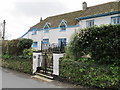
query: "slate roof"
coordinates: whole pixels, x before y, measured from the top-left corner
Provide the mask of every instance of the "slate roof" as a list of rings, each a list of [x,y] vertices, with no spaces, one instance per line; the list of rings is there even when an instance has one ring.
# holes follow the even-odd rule
[[[108,13],[106,12],[120,11],[120,2],[115,2],[117,1],[113,2],[110,2],[94,6],[90,7],[86,7],[88,8],[85,10],[81,10],[77,11],[64,14],[54,16],[48,17],[42,21],[30,28],[30,30],[35,29],[33,28],[38,27],[38,29],[42,29],[47,22],[51,24],[50,27],[51,28],[58,27],[62,20],[65,19],[63,20],[67,21],[67,25],[69,26],[73,25],[77,25],[78,23],[78,21],[74,18],[89,16],[94,15]]]

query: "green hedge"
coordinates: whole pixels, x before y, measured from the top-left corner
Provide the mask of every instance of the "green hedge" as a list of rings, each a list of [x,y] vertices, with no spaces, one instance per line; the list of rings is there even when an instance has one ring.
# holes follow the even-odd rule
[[[83,59],[85,58],[81,59],[77,61],[69,60],[71,59],[66,59],[60,60],[60,78],[63,80],[70,82],[76,83],[82,85],[86,85],[95,87],[106,88],[120,88],[120,75],[119,73],[120,67],[116,66],[109,65],[109,66],[98,65],[93,62],[95,61],[88,59]]]
[[[25,49],[29,49],[31,46],[33,41],[30,39],[16,39],[12,40],[6,40],[2,41],[2,52],[3,54],[16,55],[22,55],[23,53],[24,48]]]
[[[2,60],[2,67],[8,68],[14,70],[26,73],[31,74],[32,74],[32,60],[30,59],[17,59],[17,61],[14,57],[14,59],[8,59],[4,60],[6,59]]]
[[[82,56],[88,55],[88,53],[91,57],[92,58],[97,62],[102,64],[104,63],[108,64],[117,63],[115,64],[120,65],[120,25],[103,25],[99,27],[97,26],[92,27],[90,28],[86,28],[79,31],[81,32],[76,33],[72,39],[69,45],[68,46],[67,50],[68,50],[67,52],[71,58],[75,59],[76,60],[80,58]]]
[[[2,41],[2,53],[4,54],[17,55],[18,55],[19,51],[17,45],[17,44],[20,40],[21,39],[17,39],[13,40],[6,40]]]

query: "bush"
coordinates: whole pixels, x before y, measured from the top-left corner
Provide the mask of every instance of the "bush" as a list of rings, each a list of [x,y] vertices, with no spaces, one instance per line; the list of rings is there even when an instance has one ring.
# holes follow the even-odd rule
[[[37,51],[34,49],[30,48],[28,49],[24,49],[23,51],[23,55],[26,56],[32,56],[33,55],[33,51]]]
[[[88,55],[88,54],[92,56],[90,57],[95,60],[97,60],[95,61],[102,64],[104,63],[109,64],[116,63],[118,66],[120,63],[120,25],[103,25],[99,27],[95,26],[93,27],[80,30],[80,33],[76,33],[76,34],[73,38],[69,45],[68,46],[68,51],[66,52],[69,52],[69,56],[72,56],[70,57],[76,60],[83,56]]]
[[[19,41],[19,39],[14,39],[16,40],[6,40],[2,41],[2,53],[5,54],[14,55],[18,55],[19,53],[18,49],[17,44]]]
[[[29,39],[24,39],[26,38],[22,39],[21,39],[17,45],[19,49],[24,50],[25,49],[29,49],[31,46],[33,42],[33,40]]]
[[[16,58],[12,56],[10,56],[12,57],[8,59],[8,58],[2,60],[2,67],[8,68],[14,70],[26,73],[31,74],[32,74],[32,60],[27,58],[27,59],[16,57]]]
[[[120,75],[119,73],[120,67],[112,65],[107,66],[99,65],[94,63],[94,60],[82,58],[77,61],[69,60],[71,59],[66,59],[60,60],[60,77],[62,80],[70,82],[75,83],[82,85],[86,85],[95,87],[104,88],[120,88]]]

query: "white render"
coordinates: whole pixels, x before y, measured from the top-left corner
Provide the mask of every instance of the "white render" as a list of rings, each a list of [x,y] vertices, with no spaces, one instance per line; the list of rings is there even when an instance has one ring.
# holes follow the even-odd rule
[[[80,26],[80,28],[86,28],[87,26],[86,25],[86,21],[93,20],[94,20],[94,25],[98,25],[99,26],[103,24],[111,24],[111,17],[119,16],[119,14],[115,14],[117,15],[113,15],[101,17],[88,19],[82,20],[79,22]]]
[[[27,38],[31,39],[35,42],[38,42],[38,47],[37,47],[34,49],[41,50],[41,41],[44,39],[49,39],[49,43],[51,44],[54,43],[58,43],[58,39],[62,38],[66,38],[67,40],[67,42],[69,42],[71,37],[75,32],[79,31],[79,29],[84,28],[88,27],[87,26],[86,21],[90,20],[94,20],[94,25],[98,25],[98,26],[102,24],[111,24],[111,17],[119,16],[119,14],[115,14],[113,15],[105,16],[94,18],[87,19],[81,20],[79,22],[79,26],[77,27],[69,27],[64,31],[60,31],[60,28],[54,29],[50,29],[48,33],[45,33],[45,30],[43,30],[37,31],[37,34],[36,35],[32,35],[33,31],[30,31],[24,36],[21,38]]]
[[[31,39],[35,42],[38,42],[38,47],[34,49],[41,50],[41,41],[44,39],[49,39],[49,43],[52,44],[53,43],[57,44],[58,43],[58,39],[62,38],[66,38],[67,40],[67,42],[69,42],[71,35],[76,32],[76,29],[77,31],[79,27],[75,27],[73,28],[68,28],[64,31],[60,31],[60,29],[59,28],[55,29],[52,29],[48,31],[50,32],[46,33],[43,31],[45,30],[39,31],[38,30],[36,35],[32,35],[32,31],[28,32],[28,34],[27,34],[22,38],[27,38]]]
[[[55,75],[59,75],[59,60],[62,56],[63,57],[64,54],[54,54],[53,52],[53,74]]]
[[[42,58],[41,53],[35,53],[34,51],[33,56],[33,74],[36,72],[37,68],[37,67],[41,67]],[[39,56],[40,54],[40,58]]]

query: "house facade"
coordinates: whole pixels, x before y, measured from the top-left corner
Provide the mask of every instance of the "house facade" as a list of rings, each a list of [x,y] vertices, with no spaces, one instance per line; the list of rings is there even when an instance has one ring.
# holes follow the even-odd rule
[[[41,44],[43,43],[47,45],[51,45],[51,47],[54,46],[58,46],[58,48],[61,44],[61,42],[65,45],[69,42],[72,35],[79,30],[79,29],[88,27],[88,28],[93,26],[94,25],[98,25],[98,26],[102,24],[120,24],[120,1],[113,1],[115,2],[111,2],[94,6],[90,7],[87,7],[87,3],[85,2],[83,2],[83,10],[72,12],[64,14],[53,16],[47,18],[43,20],[41,19],[39,23],[38,23],[32,27],[22,36],[19,38],[28,38],[33,40],[34,42],[32,46],[34,48],[38,50],[41,50]]]

